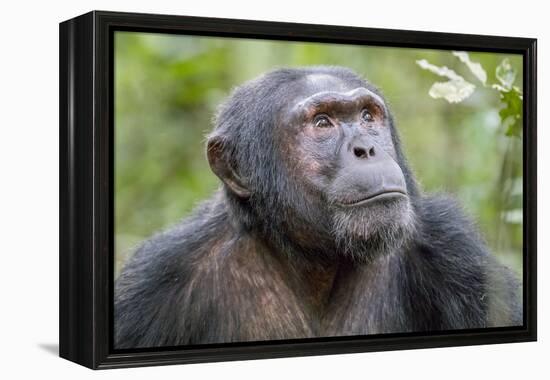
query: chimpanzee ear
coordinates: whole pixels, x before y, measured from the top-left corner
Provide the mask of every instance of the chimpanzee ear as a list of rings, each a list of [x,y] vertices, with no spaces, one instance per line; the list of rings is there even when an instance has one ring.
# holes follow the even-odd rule
[[[232,166],[230,161],[227,158],[226,150],[227,148],[226,144],[221,136],[213,136],[208,139],[207,146],[207,156],[209,164],[213,172],[238,196],[242,198],[250,198],[251,192],[237,173]]]

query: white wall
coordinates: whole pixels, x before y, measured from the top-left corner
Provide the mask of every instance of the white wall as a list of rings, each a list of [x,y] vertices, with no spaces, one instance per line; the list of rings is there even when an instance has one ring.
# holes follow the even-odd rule
[[[52,352],[57,344],[58,284],[58,22],[94,9],[251,19],[434,31],[535,37],[539,39],[538,125],[539,129],[539,215],[550,215],[550,204],[543,196],[549,193],[550,138],[547,128],[549,113],[543,105],[549,106],[550,28],[544,1],[527,0],[510,2],[458,1],[379,1],[337,0],[329,3],[279,0],[273,2],[236,0],[153,1],[137,0],[112,1],[30,2],[20,0],[3,2],[0,39],[0,87],[3,98],[0,115],[0,176],[2,237],[0,267],[1,294],[0,376],[5,379],[26,378],[54,378],[81,379],[93,377],[138,379],[171,377],[200,378],[292,378],[296,377],[341,379],[345,377],[446,379],[481,378],[519,379],[529,374],[536,378],[549,375],[548,283],[548,261],[545,255],[550,247],[548,217],[539,216],[539,343],[534,343],[299,358],[108,371],[95,373],[56,357]]]

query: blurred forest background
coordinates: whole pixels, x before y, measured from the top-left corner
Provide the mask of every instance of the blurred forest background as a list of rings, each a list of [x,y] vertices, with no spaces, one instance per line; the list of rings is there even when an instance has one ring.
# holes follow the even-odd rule
[[[209,168],[205,154],[205,134],[213,128],[212,120],[218,106],[236,86],[274,68],[310,65],[339,65],[349,67],[380,88],[385,96],[395,117],[408,159],[424,192],[450,192],[461,201],[466,211],[475,219],[491,251],[521,276],[522,272],[522,150],[521,131],[513,133],[503,120],[511,108],[521,109],[521,103],[507,102],[508,92],[480,84],[475,69],[449,51],[239,39],[229,39],[129,32],[115,32],[115,275],[138,244],[151,235],[175,223],[188,214],[198,202],[208,197],[220,184]],[[440,68],[446,66],[462,78],[476,85],[471,95],[458,103],[436,98],[431,91],[433,83],[441,80],[441,76],[454,77],[420,64],[421,59]],[[470,52],[471,62],[479,62],[487,74],[487,84],[499,83],[496,73],[503,62],[516,74],[514,83],[520,93],[522,86],[522,56]]]

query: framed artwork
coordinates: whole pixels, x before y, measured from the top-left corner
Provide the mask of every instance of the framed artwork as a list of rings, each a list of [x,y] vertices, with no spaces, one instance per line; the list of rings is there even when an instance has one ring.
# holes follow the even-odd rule
[[[60,23],[60,356],[91,368],[106,368],[528,341],[536,340],[536,39],[471,35],[95,11]]]

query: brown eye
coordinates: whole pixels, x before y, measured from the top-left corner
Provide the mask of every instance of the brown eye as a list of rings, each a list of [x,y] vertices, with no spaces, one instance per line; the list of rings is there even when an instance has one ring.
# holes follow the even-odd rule
[[[366,122],[372,122],[374,119],[373,115],[366,109],[364,109],[361,113],[361,118]]]
[[[319,115],[315,117],[314,122],[315,127],[320,128],[329,128],[333,126],[333,125],[329,119],[326,115]]]

